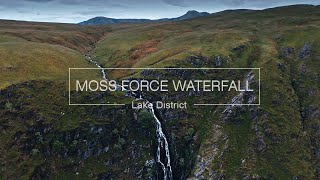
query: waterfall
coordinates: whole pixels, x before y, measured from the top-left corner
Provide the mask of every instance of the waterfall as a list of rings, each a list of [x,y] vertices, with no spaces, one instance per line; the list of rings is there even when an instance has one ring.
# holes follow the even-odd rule
[[[164,133],[163,134],[161,123],[157,117],[156,117],[153,106],[151,106],[150,111],[156,121],[156,132],[158,143],[157,151],[156,155],[157,157],[157,161],[161,166],[164,174],[164,178],[165,180],[167,179],[171,180],[172,178],[172,171],[171,167],[169,147],[168,142]],[[161,148],[163,148],[163,143],[164,141],[164,146],[166,158],[166,165],[163,165],[165,164],[161,162]]]
[[[154,118],[155,119],[156,127],[156,135],[158,143],[156,155],[156,161],[160,164],[163,171],[164,176],[164,180],[171,180],[173,179],[172,174],[171,162],[170,157],[169,145],[166,137],[162,130],[162,125],[160,121],[155,114],[154,108],[152,105],[149,111]],[[93,60],[90,55],[90,53],[89,53],[85,55],[86,60],[101,69],[101,72],[103,79],[107,80],[107,78],[105,70],[98,62]],[[164,148],[166,159],[165,157],[166,162],[162,162],[161,159],[161,149]],[[120,85],[118,85],[121,89],[130,92],[133,96],[133,98],[136,94],[135,92],[131,92]],[[145,100],[149,104],[150,102],[142,97],[141,93],[138,99],[139,100]],[[163,143],[164,143],[164,147],[163,147]]]
[[[108,79],[106,77],[106,73],[102,66],[96,61],[95,61],[91,58],[90,54],[86,54],[85,57],[85,59],[96,66],[101,69],[101,71],[103,79]]]

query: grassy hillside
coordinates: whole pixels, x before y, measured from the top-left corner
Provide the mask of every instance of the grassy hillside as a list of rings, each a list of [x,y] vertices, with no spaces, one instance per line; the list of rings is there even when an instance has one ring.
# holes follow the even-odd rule
[[[76,50],[82,53],[84,53],[91,50],[91,45],[101,38],[101,36],[107,34],[110,29],[109,27],[90,27],[67,24],[40,23],[27,22],[15,21],[4,20],[0,20],[0,35],[3,37],[7,36],[11,36],[27,40],[28,41],[44,43],[60,45],[66,47]]]
[[[275,8],[262,11],[242,10],[225,11],[206,17],[193,20],[174,23],[159,24],[122,29],[107,36],[99,42],[93,54],[94,58],[107,67],[166,67],[170,66],[185,67],[184,63],[187,57],[194,56],[200,58],[204,56],[214,60],[218,57],[222,59],[224,67],[261,67],[262,85],[261,105],[257,108],[236,108],[227,122],[222,121],[225,117],[219,113],[223,112],[222,108],[213,107],[208,111],[215,112],[204,116],[202,123],[211,118],[210,126],[214,130],[206,132],[209,138],[202,143],[217,146],[217,149],[213,150],[205,146],[201,147],[199,151],[203,159],[195,164],[192,177],[196,178],[213,176],[214,177],[242,177],[281,178],[294,177],[312,179],[319,171],[315,154],[318,150],[319,102],[319,54],[320,50],[319,43],[320,25],[319,6],[310,6],[306,5]],[[109,75],[113,78],[131,76],[138,71],[110,71]],[[217,136],[216,126],[221,127],[222,135],[213,143],[211,137]],[[207,163],[208,170],[197,169],[197,163]],[[198,133],[204,133],[196,126],[198,122],[190,121],[194,128],[198,129]],[[210,67],[211,65],[204,63],[201,67]],[[173,127],[182,122],[178,120]],[[236,118],[241,115],[240,119]],[[170,127],[166,128],[170,131]]]
[[[106,66],[121,67],[126,67],[165,66],[174,63],[178,59],[183,59],[191,55],[201,55],[211,57],[218,56],[224,56],[228,58],[234,54],[231,50],[241,45],[253,45],[264,43],[265,39],[274,39],[274,36],[283,34],[294,29],[303,34],[306,29],[315,29],[320,25],[317,23],[318,15],[318,7],[310,6],[293,6],[291,7],[270,9],[263,11],[242,10],[226,11],[214,14],[210,16],[193,20],[174,23],[170,23],[150,25],[121,29],[109,35],[103,40],[99,42],[93,57]],[[237,66],[249,67],[245,62],[235,62]]]
[[[68,67],[95,67],[86,61],[83,55],[92,49],[91,57],[106,67],[261,67],[261,106],[220,106],[200,107],[192,106],[186,110],[160,110],[156,112],[160,119],[169,142],[170,152],[174,179],[301,179],[318,179],[320,172],[320,117],[319,80],[320,58],[320,6],[300,5],[268,9],[263,11],[243,10],[224,11],[205,17],[173,23],[127,24],[100,27],[11,21],[0,21],[0,143],[0,175],[6,179],[76,179],[161,179],[161,170],[155,162],[155,151],[157,144],[155,137],[154,120],[147,111],[133,111],[130,107],[130,100],[122,94],[90,94],[80,95],[74,91],[70,93],[80,101],[94,100],[100,102],[125,102],[125,106],[116,107],[98,106],[69,106],[67,86],[68,81]],[[150,100],[186,101],[190,104],[201,101],[228,102],[240,94],[170,94],[153,93],[144,95]],[[133,71],[108,71],[109,78],[134,77],[153,78],[160,74],[162,78],[197,78],[196,76],[177,71],[155,71],[147,72]],[[209,73],[212,78],[243,78],[245,75],[232,71]],[[84,71],[79,73],[80,78],[95,78],[101,76],[98,72]],[[257,72],[253,71],[254,78],[253,85],[258,86]],[[257,94],[245,94],[246,98],[258,99]]]
[[[92,45],[102,36],[109,31],[110,28],[104,28],[94,27],[88,28],[74,25],[62,24],[35,23],[27,22],[9,21],[1,20],[0,23],[0,64],[2,81],[0,85],[0,88],[4,88],[12,84],[33,80],[55,80],[66,81],[68,78],[68,68],[77,67],[96,67],[86,62],[83,54],[92,49]],[[93,77],[98,75],[98,71],[95,75],[86,74],[83,72],[84,77],[85,76]]]
[[[57,80],[64,81],[68,80],[68,68],[75,67],[93,67],[88,64],[80,53],[70,49],[61,46],[55,45],[51,45],[42,43],[24,42],[14,42],[10,41],[5,43],[0,43],[0,55],[2,60],[0,62],[1,71],[0,74],[2,78],[1,86],[0,88],[4,88],[10,85],[22,82],[33,80]],[[19,51],[15,51],[14,49],[19,49]],[[84,74],[84,76],[88,76],[88,74]],[[94,77],[93,75],[90,77]]]

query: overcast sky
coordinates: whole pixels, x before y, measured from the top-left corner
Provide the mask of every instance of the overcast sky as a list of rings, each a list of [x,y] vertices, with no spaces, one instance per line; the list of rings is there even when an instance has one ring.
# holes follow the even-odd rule
[[[76,23],[89,19],[96,16],[102,16],[116,18],[141,18],[156,19],[160,18],[181,16],[189,10],[205,11],[210,13],[228,9],[237,9],[241,8],[254,9],[261,9],[278,6],[294,4],[313,4],[318,5],[320,4],[320,0],[0,0],[0,19],[8,19],[34,21],[53,22]]]

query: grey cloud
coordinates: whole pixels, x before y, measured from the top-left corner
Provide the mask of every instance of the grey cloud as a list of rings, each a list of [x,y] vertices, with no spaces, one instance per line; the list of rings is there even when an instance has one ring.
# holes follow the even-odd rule
[[[89,15],[94,16],[98,16],[105,15],[110,13],[114,14],[118,12],[119,11],[115,11],[99,10],[89,10],[85,11],[80,11],[73,14],[77,14],[85,16]]]
[[[73,14],[87,15],[89,15],[102,14],[106,12],[102,10],[91,10],[93,11],[87,10],[89,11],[80,11]]]
[[[0,7],[10,7],[8,8],[13,7],[14,8],[23,4],[24,1],[18,1],[20,2],[16,1],[5,1],[0,3]]]
[[[59,2],[60,4],[69,5],[87,6],[103,6],[113,8],[111,7],[120,8],[128,8],[128,5],[123,4],[119,3],[114,3],[113,1],[109,0],[90,0],[92,1],[86,0],[60,0]],[[51,1],[49,0],[42,0],[45,1]],[[36,1],[38,0],[35,0]]]
[[[17,13],[23,14],[30,13],[28,12],[30,11],[26,10],[17,9],[17,11],[16,9]]]
[[[211,1],[218,5],[222,5],[235,8],[238,7],[249,7],[247,8],[253,7],[262,8],[274,6],[288,5],[291,4],[318,4],[320,3],[319,0],[222,0],[224,1],[218,0]]]
[[[42,3],[44,3],[52,1],[55,1],[53,0],[25,0],[28,1]]]
[[[320,0],[133,0],[63,0],[0,0],[0,11],[1,9],[0,19],[11,19],[37,21],[50,21],[73,22],[78,22],[97,16],[104,16],[118,18],[144,18],[157,19],[165,17],[177,17],[189,10],[207,11],[211,13],[223,10],[244,8],[251,9],[260,9],[293,4],[320,4]]]
[[[185,2],[184,0],[163,0],[164,3],[174,6],[183,7],[188,7]]]

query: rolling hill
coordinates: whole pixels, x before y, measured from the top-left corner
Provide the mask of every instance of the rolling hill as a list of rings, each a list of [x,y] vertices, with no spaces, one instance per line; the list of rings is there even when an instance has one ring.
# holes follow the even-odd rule
[[[86,21],[81,22],[78,24],[83,25],[103,25],[110,24],[129,23],[133,23],[160,22],[165,22],[178,21],[196,18],[199,17],[207,16],[210,14],[206,12],[199,12],[194,10],[190,10],[192,11],[189,11],[185,14],[179,17],[175,18],[166,18],[154,20],[148,19],[119,19],[103,17],[95,17]]]
[[[154,117],[146,110],[136,111],[130,108],[131,99],[119,93],[87,94],[82,96],[72,90],[71,95],[81,101],[93,100],[111,102],[121,101],[127,105],[117,107],[101,106],[69,106],[67,85],[68,81],[68,67],[96,67],[86,61],[85,54],[104,67],[162,67],[237,68],[261,68],[261,104],[257,106],[212,106],[200,107],[192,106],[186,110],[157,110],[156,114],[159,118],[169,146],[173,179],[317,179],[320,175],[320,101],[319,97],[320,84],[319,80],[320,56],[320,6],[304,5],[295,5],[261,10],[228,10],[197,18],[182,21],[115,24],[100,26],[90,26],[10,21],[0,20],[0,72],[1,76],[0,105],[0,176],[7,179],[163,179],[161,166],[156,161],[157,138]],[[192,103],[196,101],[214,100],[220,102],[259,98],[254,94],[246,94],[244,99],[239,98],[239,94],[208,95],[151,93],[144,95],[151,101],[164,100],[169,101],[178,100]],[[139,70],[107,71],[108,77],[116,79],[127,78],[144,78],[161,77],[182,79],[189,75],[179,71],[150,71]],[[98,78],[100,71],[84,71],[78,77]],[[212,74],[219,77],[244,76],[233,71]],[[257,77],[256,71],[248,74]],[[258,81],[254,79],[252,84],[257,85]]]

